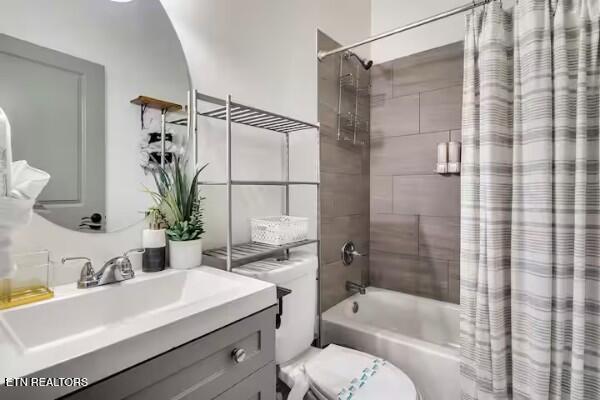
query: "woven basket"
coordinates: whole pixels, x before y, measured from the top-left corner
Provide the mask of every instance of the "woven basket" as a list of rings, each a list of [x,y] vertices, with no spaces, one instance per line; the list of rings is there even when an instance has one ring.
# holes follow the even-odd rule
[[[284,216],[276,216],[272,217],[251,218],[251,235],[252,241],[262,243],[274,245],[282,245],[307,239],[308,233],[308,218]]]

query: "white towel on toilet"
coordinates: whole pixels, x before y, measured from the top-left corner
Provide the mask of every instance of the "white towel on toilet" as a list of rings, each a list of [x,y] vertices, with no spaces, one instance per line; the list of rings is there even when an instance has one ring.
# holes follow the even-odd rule
[[[416,390],[411,380],[398,369],[384,360],[365,353],[332,344],[304,365],[304,371],[312,387],[329,399],[344,400],[384,400],[388,399],[401,400],[413,400],[417,398]]]

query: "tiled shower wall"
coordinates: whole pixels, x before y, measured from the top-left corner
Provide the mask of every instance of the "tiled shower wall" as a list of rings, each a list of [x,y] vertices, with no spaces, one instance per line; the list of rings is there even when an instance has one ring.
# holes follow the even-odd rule
[[[370,172],[371,176],[370,249],[370,281],[371,285],[446,301],[459,303],[459,250],[460,176],[442,176],[434,173],[438,142],[460,139],[463,66],[463,46],[460,42],[373,66],[372,71]]]
[[[319,120],[321,124],[321,150],[320,161],[321,183],[321,214],[322,260],[320,277],[321,307],[323,311],[338,303],[350,295],[345,288],[346,281],[368,283],[368,258],[356,258],[352,265],[344,266],[341,261],[340,254],[343,243],[348,240],[353,240],[359,251],[367,251],[369,244],[369,145],[356,145],[346,141],[337,141],[337,122],[339,92],[340,56],[331,56],[318,64],[319,88]],[[353,60],[343,60],[344,71],[358,72],[361,86],[369,84],[369,73],[357,68],[357,63]],[[332,49],[340,45],[319,31],[318,44],[320,50]],[[363,97],[359,103],[359,115],[364,119],[369,119],[369,97]],[[347,112],[352,108],[353,98],[351,91],[344,91],[342,95],[343,103],[341,112]]]

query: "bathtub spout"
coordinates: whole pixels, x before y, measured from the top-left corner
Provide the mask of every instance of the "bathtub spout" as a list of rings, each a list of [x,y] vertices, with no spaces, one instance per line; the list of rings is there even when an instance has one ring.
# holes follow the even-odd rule
[[[366,293],[366,288],[364,285],[349,281],[347,281],[346,284],[346,290],[351,292],[354,293],[360,293],[361,295],[365,295]]]

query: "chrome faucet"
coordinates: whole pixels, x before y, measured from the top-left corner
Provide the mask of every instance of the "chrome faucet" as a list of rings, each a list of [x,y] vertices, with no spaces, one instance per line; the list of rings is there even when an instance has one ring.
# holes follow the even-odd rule
[[[86,262],[81,270],[80,277],[77,283],[77,288],[87,288],[105,285],[134,278],[135,274],[130,260],[129,255],[133,253],[143,253],[145,249],[133,249],[124,253],[124,255],[115,257],[106,262],[102,268],[97,272],[95,272],[90,259],[86,257],[68,257],[61,260],[63,264],[69,261],[78,260],[85,260]]]
[[[346,290],[353,293],[360,293],[361,295],[365,295],[366,293],[366,288],[364,285],[349,281],[347,281],[346,284]]]

